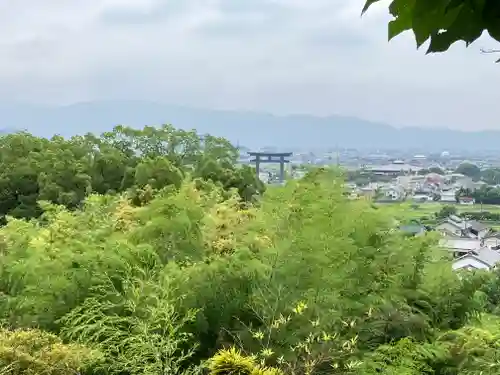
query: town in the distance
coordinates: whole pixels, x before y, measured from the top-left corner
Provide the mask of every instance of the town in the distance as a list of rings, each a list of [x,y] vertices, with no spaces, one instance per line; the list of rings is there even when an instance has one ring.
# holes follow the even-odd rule
[[[266,184],[283,184],[288,179],[301,179],[311,167],[327,167],[336,166],[344,172],[346,179],[346,195],[348,199],[368,199],[377,205],[392,205],[400,230],[411,236],[418,236],[428,232],[435,232],[442,236],[439,244],[453,256],[452,269],[493,269],[500,260],[500,158],[496,152],[475,153],[442,151],[428,154],[393,150],[360,151],[353,149],[339,149],[313,152],[307,151],[282,152],[270,147],[255,152],[240,146],[240,163],[257,165],[257,175]]]

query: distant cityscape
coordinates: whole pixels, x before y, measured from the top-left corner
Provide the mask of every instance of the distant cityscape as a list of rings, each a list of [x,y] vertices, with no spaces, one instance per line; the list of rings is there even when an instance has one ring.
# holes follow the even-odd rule
[[[408,236],[420,236],[427,232],[433,232],[441,235],[440,246],[450,255],[451,265],[454,270],[494,269],[500,262],[500,158],[494,153],[461,153],[444,150],[437,153],[414,153],[406,151],[388,150],[376,150],[369,152],[358,151],[353,149],[341,149],[314,152],[296,150],[289,158],[287,179],[299,179],[304,176],[310,166],[339,166],[347,172],[346,194],[349,199],[367,199],[380,205],[393,203],[395,208],[404,211],[407,216],[401,221],[395,218],[400,230]],[[271,164],[264,164],[260,166],[259,178],[264,182],[270,184],[284,183],[277,168]],[[246,148],[240,147],[240,163],[253,163]],[[264,153],[279,152],[273,148],[267,148],[258,151]],[[409,206],[397,205],[404,202],[410,202]]]
[[[416,153],[404,150],[373,150],[337,149],[309,151],[288,149],[293,154],[289,158],[290,162],[287,168],[287,174],[289,178],[299,178],[303,176],[308,166],[338,166],[348,171],[362,171],[366,173],[382,176],[393,177],[393,181],[388,180],[384,183],[373,183],[363,187],[358,185],[358,188],[370,190],[393,185],[406,180],[405,185],[425,180],[424,176],[418,175],[422,171],[436,169],[451,174],[447,177],[456,179],[457,175],[452,173],[463,163],[475,164],[479,169],[500,168],[500,155],[496,152],[450,152],[446,150],[432,153]],[[260,179],[266,182],[276,181],[278,166],[271,164],[260,165]],[[259,150],[251,150],[245,147],[239,146],[241,164],[251,164],[251,156],[247,153],[254,151],[273,153],[285,151],[271,147],[266,147]]]

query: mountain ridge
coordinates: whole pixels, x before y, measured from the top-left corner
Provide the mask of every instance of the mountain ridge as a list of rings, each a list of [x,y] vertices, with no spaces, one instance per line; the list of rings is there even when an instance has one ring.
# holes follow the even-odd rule
[[[196,129],[201,133],[207,133],[228,138],[232,142],[241,144],[251,148],[259,148],[271,145],[278,148],[298,148],[309,149],[328,148],[389,149],[456,150],[462,149],[473,150],[500,150],[500,131],[490,130],[468,132],[443,128],[395,127],[384,123],[337,115],[323,116],[296,114],[279,116],[264,112],[216,110],[171,105],[148,101],[131,100],[111,101],[90,101],[55,107],[22,104],[0,105],[4,129],[26,130],[36,135],[47,137],[57,134],[68,136],[90,132],[99,134],[109,130],[119,124],[136,127],[169,123],[183,129]]]

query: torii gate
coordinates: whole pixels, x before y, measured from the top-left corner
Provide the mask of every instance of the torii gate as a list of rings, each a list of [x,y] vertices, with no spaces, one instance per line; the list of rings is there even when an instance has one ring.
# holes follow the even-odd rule
[[[260,170],[260,163],[280,163],[280,171],[279,178],[280,182],[284,182],[285,178],[284,173],[284,167],[285,163],[289,163],[291,161],[287,159],[294,154],[291,152],[282,153],[266,152],[248,152],[249,155],[254,157],[254,159],[251,159],[250,162],[254,162],[256,167],[256,172],[257,178],[259,178]]]

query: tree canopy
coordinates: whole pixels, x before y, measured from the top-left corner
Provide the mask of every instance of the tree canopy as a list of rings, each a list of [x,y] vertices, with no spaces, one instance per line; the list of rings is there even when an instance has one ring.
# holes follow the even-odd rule
[[[407,30],[413,31],[418,49],[427,41],[430,41],[427,53],[442,52],[448,50],[451,45],[458,41],[463,41],[468,46],[479,38],[485,31],[495,40],[500,42],[500,1],[496,0],[392,0],[389,6],[389,11],[393,17],[388,26],[389,40]],[[363,9],[363,13],[367,11],[371,5],[381,0],[367,0]]]
[[[464,162],[459,165],[455,171],[455,173],[462,174],[475,180],[478,180],[481,176],[481,169],[475,164],[468,162]]]
[[[35,137],[27,133],[16,133],[0,137],[0,217],[7,215],[19,218],[33,218],[43,213],[38,201],[47,201],[73,209],[78,208],[89,193],[99,194],[129,192],[136,195],[136,203],[147,188],[157,190],[169,185],[178,187],[187,175],[220,184],[227,190],[235,188],[247,202],[263,192],[264,186],[249,166],[239,167],[235,163],[238,157],[238,151],[225,139],[208,135],[200,136],[196,132],[177,129],[167,124],[158,128],[146,126],[142,130],[119,126],[101,136],[89,134],[68,139],[56,136],[50,139]]]
[[[209,139],[206,146],[199,148],[199,137],[166,127],[138,130],[119,128],[107,135],[45,140],[24,133],[4,136],[0,150],[6,222],[0,229],[0,374],[5,375],[202,375],[317,375],[434,374],[475,375],[499,373],[500,301],[500,271],[454,273],[446,252],[440,249],[434,234],[408,238],[397,230],[393,211],[367,201],[346,199],[342,173],[328,168],[310,170],[303,179],[289,181],[284,186],[270,187],[249,201],[244,193],[255,184],[255,175],[234,165],[234,150],[222,139]]]

